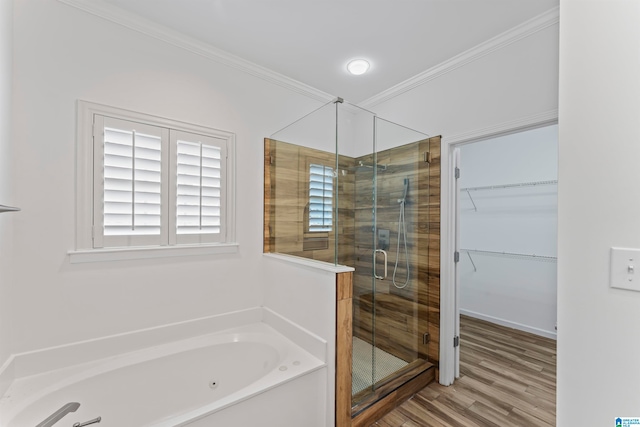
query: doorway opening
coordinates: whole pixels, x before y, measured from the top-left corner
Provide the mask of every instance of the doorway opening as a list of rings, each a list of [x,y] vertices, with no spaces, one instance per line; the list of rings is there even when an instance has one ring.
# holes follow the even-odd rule
[[[450,163],[448,197],[449,214],[443,241],[443,254],[451,250],[451,260],[443,260],[443,279],[455,284],[443,296],[443,341],[448,330],[451,334],[452,347],[443,349],[440,382],[447,386],[456,381],[479,381],[490,386],[494,382],[498,390],[533,395],[536,402],[555,418],[555,381],[557,205],[557,124],[547,122],[489,137],[479,138],[449,144]]]

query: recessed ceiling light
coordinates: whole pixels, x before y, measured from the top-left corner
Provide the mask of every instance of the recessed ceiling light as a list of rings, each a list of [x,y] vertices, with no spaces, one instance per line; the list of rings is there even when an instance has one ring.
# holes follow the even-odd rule
[[[369,62],[363,59],[356,59],[351,61],[347,64],[347,68],[350,73],[354,75],[359,75],[363,74],[369,70],[370,66]]]

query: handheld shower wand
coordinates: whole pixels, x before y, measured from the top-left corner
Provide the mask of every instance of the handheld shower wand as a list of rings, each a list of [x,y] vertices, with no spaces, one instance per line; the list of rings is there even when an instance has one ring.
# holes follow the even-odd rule
[[[402,198],[397,200],[400,205],[400,211],[398,223],[397,248],[396,255],[396,259],[392,278],[393,284],[396,288],[401,289],[405,288],[409,282],[410,276],[410,268],[408,255],[407,234],[406,230],[405,211],[406,198],[408,193],[409,183],[409,179],[408,177],[404,179],[403,185],[404,185]],[[406,279],[404,283],[400,285],[396,283],[396,275],[400,253],[400,240],[402,236],[404,243],[404,252],[406,264]]]
[[[404,182],[403,183],[404,187],[403,190],[403,194],[402,199],[399,199],[398,202],[401,203],[405,203],[408,191],[409,183],[409,178],[404,178]]]

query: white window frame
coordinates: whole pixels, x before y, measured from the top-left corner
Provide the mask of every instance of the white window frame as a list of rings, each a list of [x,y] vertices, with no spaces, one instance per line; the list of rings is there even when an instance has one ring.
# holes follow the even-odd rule
[[[168,256],[183,256],[228,253],[238,252],[235,230],[235,134],[225,131],[165,118],[100,104],[77,100],[76,167],[76,232],[75,249],[69,252],[70,262],[75,263],[163,257]],[[95,116],[104,116],[116,119],[136,122],[151,126],[155,126],[181,132],[208,136],[224,144],[227,158],[224,179],[226,183],[224,210],[224,220],[225,236],[222,241],[214,242],[198,239],[187,242],[172,242],[168,245],[134,246],[94,248],[94,232],[93,227],[96,202],[94,198],[94,166],[96,153],[94,149],[94,120]]]

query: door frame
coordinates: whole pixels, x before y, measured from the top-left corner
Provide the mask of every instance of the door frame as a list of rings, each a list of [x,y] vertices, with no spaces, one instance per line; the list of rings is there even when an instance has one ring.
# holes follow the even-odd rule
[[[456,224],[457,207],[459,195],[455,190],[456,184],[454,175],[455,167],[455,150],[467,144],[533,129],[556,124],[558,123],[558,109],[525,117],[486,128],[454,135],[449,137],[443,136],[441,143],[441,193],[442,197],[441,206],[441,223],[440,227],[441,239],[440,269],[441,273],[440,282],[440,344],[439,383],[446,386],[451,385],[459,375],[459,365],[457,359],[458,350],[454,346],[454,337],[458,334],[459,313],[456,301],[458,293],[457,272],[454,256],[458,235]]]

